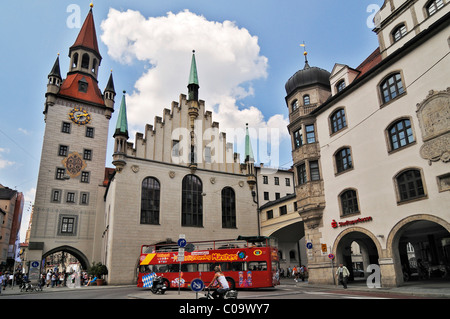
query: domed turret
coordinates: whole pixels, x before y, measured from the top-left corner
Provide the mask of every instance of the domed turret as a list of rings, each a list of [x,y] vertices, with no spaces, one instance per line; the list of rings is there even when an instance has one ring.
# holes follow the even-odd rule
[[[304,69],[298,71],[286,82],[285,87],[287,95],[288,96],[296,90],[299,89],[314,85],[322,85],[326,87],[326,88],[330,88],[330,82],[329,80],[331,73],[323,69],[316,67],[310,67],[306,62]]]

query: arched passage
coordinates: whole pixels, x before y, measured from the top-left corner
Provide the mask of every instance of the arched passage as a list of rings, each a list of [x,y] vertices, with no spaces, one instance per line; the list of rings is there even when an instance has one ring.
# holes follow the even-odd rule
[[[368,275],[365,271],[370,264],[378,264],[381,248],[377,239],[373,234],[362,228],[353,227],[344,231],[337,237],[333,248],[336,258],[336,265],[343,264],[347,267],[350,272],[350,276],[349,280],[353,281],[355,279],[364,278]]]
[[[449,282],[450,278],[450,224],[446,221],[435,216],[422,214],[408,217],[398,223],[392,230],[388,238],[387,247],[393,259],[395,267],[396,284],[401,285],[408,281],[412,283],[419,283],[428,280]]]
[[[80,264],[81,268],[82,269],[86,270],[90,266],[88,258],[80,251],[77,249],[70,246],[61,246],[53,249],[45,253],[42,258],[45,259],[49,256],[60,252],[67,253],[73,256],[77,259]],[[62,260],[63,264],[66,260]]]
[[[286,271],[286,268],[290,266],[291,267],[298,266],[302,264],[307,265],[307,261],[305,247],[305,239],[304,222],[297,222],[277,230],[269,235],[272,237],[277,238],[278,242],[278,246],[280,254],[280,267]]]

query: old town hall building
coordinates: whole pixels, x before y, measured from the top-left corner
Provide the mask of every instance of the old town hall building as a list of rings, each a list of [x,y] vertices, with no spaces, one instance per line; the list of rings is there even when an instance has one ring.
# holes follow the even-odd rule
[[[105,168],[110,120],[115,108],[116,95],[112,74],[104,90],[100,90],[97,77],[102,58],[99,51],[93,15],[92,6],[75,42],[69,49],[70,68],[65,79],[60,75],[59,56],[50,72],[44,112],[45,131],[29,248],[29,260],[39,261],[53,252],[66,251],[76,257],[85,270],[93,262],[103,262],[108,268],[108,283],[113,284],[126,284],[135,283],[141,245],[176,241],[181,233],[190,241],[236,238],[240,235],[256,235],[258,231],[256,193],[254,187],[256,180],[252,158],[246,156],[245,163],[241,163],[239,155],[233,152],[233,146],[219,130],[219,124],[213,121],[211,112],[205,111],[205,102],[199,99],[199,84],[195,54],[192,55],[191,73],[185,75],[188,80],[188,95],[181,94],[178,102],[172,102],[170,109],[161,110],[163,117],[155,117],[153,125],[147,124],[143,134],[137,132],[134,143],[129,142],[125,91],[122,97],[114,137],[113,169]]]

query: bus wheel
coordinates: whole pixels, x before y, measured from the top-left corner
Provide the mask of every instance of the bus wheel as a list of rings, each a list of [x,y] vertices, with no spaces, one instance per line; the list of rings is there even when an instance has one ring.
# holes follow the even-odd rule
[[[226,277],[227,283],[228,281],[229,288],[230,290],[234,290],[235,288],[235,281],[230,277]]]

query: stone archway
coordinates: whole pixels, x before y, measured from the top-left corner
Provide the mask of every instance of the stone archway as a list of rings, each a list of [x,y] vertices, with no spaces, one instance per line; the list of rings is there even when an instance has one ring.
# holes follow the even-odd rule
[[[368,277],[365,271],[370,264],[379,264],[379,260],[382,255],[382,249],[380,244],[376,237],[370,232],[363,228],[357,227],[352,227],[345,230],[338,235],[335,241],[332,249],[335,255],[335,264],[338,265],[341,263],[345,265],[350,272],[350,280],[354,280],[354,278],[361,276],[354,273],[354,263],[352,260],[352,243],[357,243],[361,251],[361,258],[362,268],[364,271],[364,277]]]
[[[406,218],[397,223],[391,231],[387,239],[387,256],[391,257],[394,265],[395,279],[395,286],[403,285],[406,277],[408,281],[416,271],[419,277],[419,270],[414,268],[419,266],[414,264],[419,259],[423,260],[428,273],[427,276],[431,276],[434,271],[439,271],[443,266],[450,270],[450,224],[446,221],[436,216],[424,214],[418,214]],[[414,257],[410,258],[406,249],[408,243],[414,248]]]
[[[43,254],[42,258],[45,259],[46,257],[59,252],[64,252],[68,253],[73,256],[79,261],[82,268],[82,269],[87,270],[90,265],[89,262],[88,258],[82,252],[75,248],[70,246],[59,246],[61,247],[57,247],[50,250],[44,254]]]

